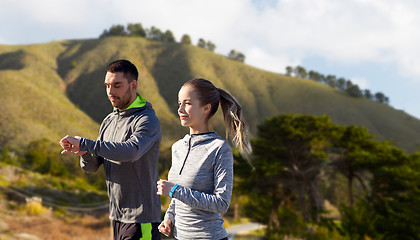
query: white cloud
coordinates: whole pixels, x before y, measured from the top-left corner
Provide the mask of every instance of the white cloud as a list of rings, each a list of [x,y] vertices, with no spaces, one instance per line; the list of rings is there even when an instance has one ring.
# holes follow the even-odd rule
[[[149,28],[154,25],[164,31],[170,29],[178,41],[183,34],[190,34],[194,45],[200,37],[216,44],[216,52],[225,55],[233,48],[245,54],[247,63],[260,68],[284,74],[285,65],[295,66],[310,58],[318,58],[344,65],[382,64],[386,66],[392,65],[397,66],[400,76],[410,77],[413,85],[420,82],[420,30],[420,1],[404,0],[399,1],[389,0],[349,0],[345,1],[327,0],[192,0],[58,0],[0,0],[0,21],[4,23],[0,29],[0,43],[15,44],[46,42],[55,40],[98,37],[104,29],[108,29],[112,24],[142,23],[144,27]],[[353,81],[363,88],[376,87],[366,77],[355,74]]]
[[[358,85],[360,89],[368,89],[369,87],[369,85],[368,80],[362,77],[353,77],[349,79],[353,82],[351,83],[353,83]]]
[[[0,32],[0,38],[7,42],[25,43],[35,39],[47,39],[45,41],[77,38],[96,37],[105,29],[114,24],[125,24],[131,22],[140,22],[146,27],[156,26],[163,30],[171,30],[178,41],[183,34],[189,34],[195,44],[201,37],[216,44],[216,52],[226,54],[233,48],[246,54],[246,61],[259,67],[278,72],[279,66],[290,65],[312,56],[319,56],[346,64],[358,63],[366,61],[377,62],[391,62],[397,64],[403,75],[420,77],[420,48],[418,44],[420,40],[420,14],[420,1],[365,0],[353,0],[345,1],[323,0],[264,1],[224,0],[201,1],[193,0],[156,0],[152,1],[140,0],[59,0],[22,0],[18,1],[0,0],[2,7],[0,11],[0,21],[9,23]]]
[[[286,66],[295,66],[300,65],[300,63],[297,59],[283,58],[282,60],[281,56],[274,56],[267,52],[263,49],[256,47],[249,49],[245,52],[247,52],[245,61],[249,64],[256,67],[264,69],[269,69],[278,73],[285,73],[285,70]]]

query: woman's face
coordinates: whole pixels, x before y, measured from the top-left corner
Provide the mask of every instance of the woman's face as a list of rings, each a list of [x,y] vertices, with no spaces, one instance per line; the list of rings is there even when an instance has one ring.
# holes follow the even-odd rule
[[[202,106],[193,87],[189,85],[186,85],[181,88],[178,94],[178,112],[182,126],[187,126],[193,129],[201,129],[202,127],[207,125],[207,116],[209,112],[210,104]]]

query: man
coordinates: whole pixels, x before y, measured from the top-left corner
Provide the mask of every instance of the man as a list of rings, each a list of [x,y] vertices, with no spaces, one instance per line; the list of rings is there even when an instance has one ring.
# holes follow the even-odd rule
[[[110,216],[114,230],[114,239],[161,239],[158,229],[161,211],[160,199],[156,192],[158,177],[158,159],[161,137],[160,123],[150,103],[140,96],[137,92],[137,84],[138,72],[136,66],[126,60],[118,60],[108,65],[105,81],[107,95],[114,109],[103,121],[100,128],[98,140],[94,140],[78,137],[65,136],[60,142],[63,149],[62,154],[72,152],[81,156],[80,161],[81,168],[88,173],[96,171],[103,163],[105,171],[108,194],[110,201]]]

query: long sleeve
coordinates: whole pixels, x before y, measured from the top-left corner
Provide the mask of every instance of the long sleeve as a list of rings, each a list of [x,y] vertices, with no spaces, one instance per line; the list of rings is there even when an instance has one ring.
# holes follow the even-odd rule
[[[97,171],[101,164],[103,164],[103,158],[96,156],[91,155],[93,154],[87,153],[80,157],[80,165],[83,170],[88,173],[95,172]]]
[[[148,152],[153,145],[160,137],[160,125],[151,118],[145,115],[144,120],[138,123],[135,130],[129,138],[128,140],[121,142],[114,142],[98,140],[93,140],[82,138],[80,142],[80,151],[87,151],[93,155],[108,159],[115,161],[126,162],[133,161],[139,159],[144,153]]]
[[[164,218],[169,218],[174,226],[175,222],[175,200],[173,199],[171,199],[171,201],[165,214]]]
[[[227,211],[230,203],[232,191],[233,181],[233,156],[230,147],[224,147],[223,151],[220,153],[215,161],[214,170],[214,189],[213,193],[207,193],[194,190],[186,187],[180,186],[176,190],[173,195],[175,198],[192,207],[202,210],[214,212],[219,213],[223,213]]]

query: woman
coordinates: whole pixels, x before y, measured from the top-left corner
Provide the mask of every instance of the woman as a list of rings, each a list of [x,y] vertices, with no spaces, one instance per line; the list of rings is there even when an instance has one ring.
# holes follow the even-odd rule
[[[158,180],[158,194],[171,197],[172,199],[163,221],[158,228],[165,236],[170,236],[172,224],[174,227],[174,237],[178,239],[227,239],[227,233],[223,226],[223,221],[221,214],[227,211],[231,199],[233,180],[233,156],[229,144],[214,132],[210,132],[208,121],[216,113],[220,101],[224,117],[226,129],[226,136],[230,136],[235,146],[242,152],[249,153],[252,149],[247,141],[246,124],[241,114],[241,107],[235,98],[225,91],[216,87],[208,80],[200,78],[188,81],[181,88],[178,95],[178,112],[182,126],[189,127],[190,133],[172,145],[172,165],[168,175],[168,180]]]

